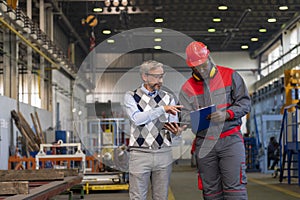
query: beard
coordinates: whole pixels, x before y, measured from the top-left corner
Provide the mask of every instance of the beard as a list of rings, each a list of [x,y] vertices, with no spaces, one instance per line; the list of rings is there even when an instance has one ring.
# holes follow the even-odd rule
[[[159,90],[161,88],[162,84],[163,83],[148,83],[149,87],[154,91]]]

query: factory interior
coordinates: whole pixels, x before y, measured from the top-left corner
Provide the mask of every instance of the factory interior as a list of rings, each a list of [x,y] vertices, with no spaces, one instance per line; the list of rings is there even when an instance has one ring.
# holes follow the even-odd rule
[[[206,45],[214,62],[221,66],[232,68],[241,75],[247,87],[251,100],[251,111],[243,117],[241,129],[245,150],[248,200],[293,200],[300,199],[300,7],[300,0],[147,0],[1,0],[0,5],[0,189],[0,199],[14,200],[23,199],[86,199],[121,200],[129,199],[129,188],[130,184],[128,172],[130,125],[130,120],[124,109],[124,96],[126,92],[140,87],[142,83],[138,68],[145,60],[155,60],[164,64],[165,73],[162,89],[172,94],[177,102],[181,87],[191,77],[192,71],[186,62],[186,46],[193,41],[200,41]],[[201,190],[197,187],[198,181],[196,161],[192,146],[195,135],[191,129],[187,127],[172,145],[173,167],[170,182],[168,200],[195,200],[203,199]],[[277,144],[275,158],[270,156],[268,150],[271,140],[275,140]]]

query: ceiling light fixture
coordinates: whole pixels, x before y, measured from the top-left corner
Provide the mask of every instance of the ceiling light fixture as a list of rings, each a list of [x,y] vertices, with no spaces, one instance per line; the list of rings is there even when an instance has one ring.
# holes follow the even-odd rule
[[[284,11],[284,10],[288,10],[289,9],[288,6],[284,5],[280,6],[279,5],[279,10]]]
[[[161,46],[157,45],[153,47],[153,48],[157,50],[161,49]]]
[[[214,17],[212,21],[215,22],[221,22],[221,18],[216,17],[215,19]]]
[[[160,38],[154,38],[154,41],[157,42],[161,42],[163,40]]]
[[[162,33],[162,29],[158,28],[157,28],[153,30],[155,31],[153,32],[158,33]]]
[[[93,12],[102,12],[104,10],[100,7],[95,7],[94,9],[93,7]]]
[[[269,18],[267,21],[270,23],[275,23],[276,22],[276,18]]]
[[[252,37],[250,40],[253,42],[257,42],[259,39],[256,37]]]
[[[208,31],[209,32],[211,33],[216,32],[216,29],[214,28],[209,28]]]
[[[121,0],[121,4],[124,6],[127,6],[128,4],[128,0]]]
[[[225,5],[219,5],[218,8],[218,10],[227,10],[229,8]]]
[[[154,19],[155,24],[156,23],[161,23],[165,20],[162,18],[158,18],[160,17]]]
[[[261,28],[260,27],[259,32],[263,33],[267,32],[267,29],[263,28]]]
[[[102,33],[106,35],[112,34],[111,33],[111,31],[109,30],[103,30]]]
[[[241,49],[248,49],[250,47],[247,45],[243,45],[242,44]]]
[[[119,0],[113,0],[113,3],[112,1],[113,6],[117,7],[118,5],[119,7]]]
[[[111,3],[110,0],[105,0],[104,3],[105,6],[108,7],[112,4]]]
[[[108,38],[107,43],[111,44],[115,43],[115,40],[111,39],[109,39]]]

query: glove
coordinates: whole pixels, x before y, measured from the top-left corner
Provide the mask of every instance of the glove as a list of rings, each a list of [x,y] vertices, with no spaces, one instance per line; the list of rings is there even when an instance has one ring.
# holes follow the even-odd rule
[[[226,111],[217,111],[213,113],[212,113],[209,118],[210,118],[211,121],[216,122],[223,122],[227,120],[227,118],[228,120],[230,116],[228,112]]]

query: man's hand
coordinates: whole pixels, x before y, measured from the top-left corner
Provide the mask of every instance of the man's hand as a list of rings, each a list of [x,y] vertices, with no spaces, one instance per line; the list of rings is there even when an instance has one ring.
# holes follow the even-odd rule
[[[187,125],[185,125],[181,127],[177,124],[179,123],[173,122],[167,122],[166,124],[165,122],[164,128],[168,130],[173,133],[173,134],[178,135],[184,130],[187,128]]]
[[[180,111],[180,109],[184,107],[181,105],[167,105],[163,107],[165,108],[164,109],[166,113],[176,115],[178,111],[179,113]]]
[[[217,111],[215,112],[211,114],[210,113],[209,119],[214,122],[223,122],[227,120],[227,118],[228,120],[230,116],[229,113],[228,113],[225,111]]]

